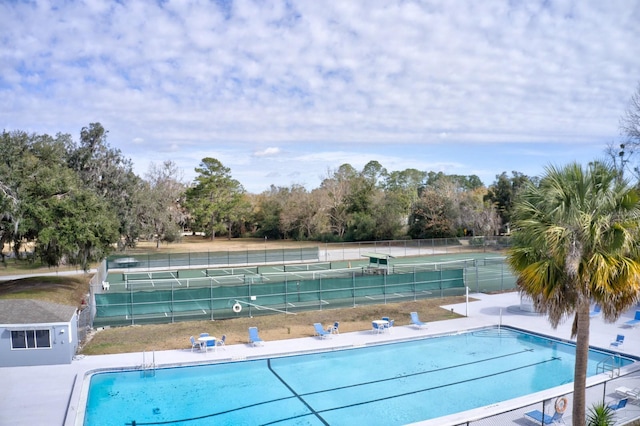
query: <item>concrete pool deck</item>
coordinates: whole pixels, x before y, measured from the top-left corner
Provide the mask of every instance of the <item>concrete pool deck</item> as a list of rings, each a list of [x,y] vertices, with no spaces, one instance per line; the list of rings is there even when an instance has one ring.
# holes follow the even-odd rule
[[[493,295],[471,294],[475,301],[464,304],[449,305],[442,307],[468,317],[430,323],[424,328],[420,329],[410,326],[396,326],[391,333],[375,334],[369,330],[335,335],[329,339],[310,337],[278,341],[267,341],[261,346],[253,347],[247,344],[231,345],[204,353],[192,350],[185,335],[185,349],[151,352],[93,356],[79,356],[69,365],[0,368],[3,386],[0,392],[0,424],[23,425],[76,425],[76,417],[83,415],[82,396],[86,391],[84,380],[86,374],[96,370],[120,368],[139,368],[143,362],[149,363],[154,359],[157,366],[178,365],[257,358],[312,351],[337,349],[381,342],[449,333],[486,326],[503,324],[567,340],[570,338],[571,319],[553,330],[545,317],[518,310],[520,299],[516,292]],[[621,323],[634,317],[635,308],[625,313],[616,324],[606,324],[600,317],[592,318],[590,340],[592,346],[607,348],[617,334],[624,334],[626,338],[621,353],[640,356],[640,329],[622,328]],[[395,318],[396,322],[409,322],[409,317],[403,319]],[[640,417],[640,407],[635,405],[629,410],[637,410]],[[309,323],[309,334],[313,334],[313,325]]]

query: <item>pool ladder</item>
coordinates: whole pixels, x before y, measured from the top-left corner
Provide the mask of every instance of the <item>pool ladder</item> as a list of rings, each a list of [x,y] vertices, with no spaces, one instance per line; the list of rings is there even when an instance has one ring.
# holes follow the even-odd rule
[[[622,362],[621,356],[619,354],[615,354],[608,357],[599,362],[596,367],[596,374],[610,372],[610,377],[612,378],[620,375],[620,369]]]
[[[151,362],[147,362],[146,357],[147,352],[143,351],[143,359],[141,367],[143,377],[151,377],[155,376],[156,365],[155,360],[155,351],[152,352]]]

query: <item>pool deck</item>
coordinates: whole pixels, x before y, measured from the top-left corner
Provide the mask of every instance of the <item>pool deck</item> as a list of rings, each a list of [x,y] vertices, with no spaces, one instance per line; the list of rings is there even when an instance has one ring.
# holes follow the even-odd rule
[[[372,343],[451,333],[485,326],[502,324],[540,333],[566,340],[570,339],[571,319],[560,325],[556,330],[552,329],[545,317],[519,310],[520,300],[517,293],[506,293],[497,295],[469,294],[477,301],[443,307],[467,317],[457,319],[430,323],[421,329],[411,326],[395,326],[391,333],[375,334],[368,330],[334,335],[329,339],[310,337],[280,341],[267,341],[261,346],[254,347],[247,344],[231,345],[206,352],[192,351],[185,335],[185,349],[153,352],[94,356],[80,356],[69,365],[0,368],[0,375],[3,385],[0,394],[0,425],[76,425],[76,417],[82,414],[81,396],[87,392],[84,383],[85,374],[96,370],[119,368],[139,368],[145,359],[148,364],[154,356],[156,365],[187,365],[201,363],[258,358],[311,351],[337,349],[364,345]],[[626,338],[621,353],[640,356],[640,330],[621,327],[622,322],[633,318],[635,308],[622,316],[616,324],[606,324],[599,316],[591,320],[590,345],[607,349],[617,334],[624,334]],[[640,407],[634,405],[626,410],[635,416],[634,409],[640,417]],[[455,424],[455,416],[451,416],[447,423]],[[403,319],[395,318],[396,322],[408,322],[409,318]],[[313,334],[313,325],[309,323],[309,333]],[[420,424],[443,424],[426,421]],[[516,420],[513,424],[523,424]],[[570,425],[570,418],[565,422]]]

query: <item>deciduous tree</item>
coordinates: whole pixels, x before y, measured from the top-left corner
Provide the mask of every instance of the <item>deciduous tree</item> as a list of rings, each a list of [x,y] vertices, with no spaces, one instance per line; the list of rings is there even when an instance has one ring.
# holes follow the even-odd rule
[[[349,207],[348,199],[350,195],[352,180],[357,175],[357,171],[349,164],[343,164],[337,170],[328,172],[328,174],[324,179],[321,184],[323,203],[326,207],[326,211],[329,218],[330,225],[333,233],[340,239],[344,237],[347,230],[347,225],[349,213],[348,211]]]
[[[167,160],[160,167],[153,162],[150,166],[145,181],[148,190],[144,191],[146,209],[141,217],[146,226],[146,231],[151,239],[155,239],[158,248],[163,241],[170,242],[177,241],[181,238],[182,225],[185,221],[185,213],[183,209],[185,190],[185,186],[182,182],[180,171],[174,162]]]

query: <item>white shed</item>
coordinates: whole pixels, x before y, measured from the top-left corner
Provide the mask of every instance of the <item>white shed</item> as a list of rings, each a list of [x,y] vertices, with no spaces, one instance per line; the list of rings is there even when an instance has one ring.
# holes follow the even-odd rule
[[[18,299],[0,300],[0,367],[64,364],[71,363],[78,347],[77,310],[74,306],[62,305],[39,300]]]

